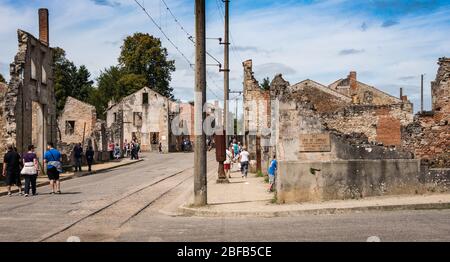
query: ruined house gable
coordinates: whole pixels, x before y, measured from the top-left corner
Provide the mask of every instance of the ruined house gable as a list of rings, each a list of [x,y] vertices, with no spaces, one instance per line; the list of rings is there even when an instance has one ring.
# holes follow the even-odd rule
[[[330,112],[335,111],[344,107],[351,104],[351,99],[320,84],[314,81],[308,79],[289,87],[285,95],[290,95],[294,99],[303,102],[310,103],[313,109],[319,112]]]
[[[401,99],[393,96],[375,87],[366,84],[356,80],[356,72],[351,72],[349,76],[344,79],[340,79],[334,82],[328,86],[329,89],[340,93],[348,97],[352,98],[354,104],[375,105],[381,105],[398,104],[405,103]]]

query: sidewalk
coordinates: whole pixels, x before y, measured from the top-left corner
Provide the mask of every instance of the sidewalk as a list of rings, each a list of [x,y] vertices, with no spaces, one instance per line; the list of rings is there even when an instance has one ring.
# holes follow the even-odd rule
[[[388,196],[367,198],[359,200],[342,200],[312,203],[290,204],[281,205],[273,203],[276,195],[267,192],[268,184],[264,183],[264,178],[258,178],[253,174],[249,174],[249,179],[242,179],[239,173],[233,173],[229,184],[218,184],[213,180],[210,179],[208,185],[208,206],[199,208],[194,208],[188,203],[179,208],[179,212],[188,216],[213,217],[278,217],[295,216],[311,214],[330,214],[354,212],[360,212],[376,210],[401,210],[436,209],[450,209],[450,194],[417,195],[403,196]]]
[[[65,172],[60,175],[60,181],[64,181],[78,177],[82,177],[102,172],[107,171],[112,169],[129,165],[139,162],[143,161],[143,159],[135,160],[126,159],[122,159],[119,163],[114,161],[105,163],[97,164],[92,166],[92,172],[83,171],[75,173],[73,172]],[[37,187],[42,187],[50,184],[47,177],[43,175],[38,177],[37,182]],[[0,185],[0,196],[7,195],[7,188],[2,182]],[[18,193],[17,187],[13,186],[11,191],[14,193]],[[87,166],[83,166],[83,170],[87,170]]]

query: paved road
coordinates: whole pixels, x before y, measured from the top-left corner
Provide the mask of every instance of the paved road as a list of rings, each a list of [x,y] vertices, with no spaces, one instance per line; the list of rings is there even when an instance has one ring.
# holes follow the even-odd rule
[[[70,236],[78,236],[83,241],[364,241],[371,236],[378,236],[383,241],[450,241],[450,210],[376,212],[333,215],[308,216],[285,218],[202,218],[177,216],[176,207],[188,199],[192,188],[192,154],[181,154],[161,155],[146,155],[146,161],[104,173],[68,181],[63,184],[64,195],[54,196],[43,194],[35,198],[0,197],[0,241],[64,241]],[[209,169],[213,179],[215,165],[210,165]],[[41,188],[39,193],[45,193],[49,188]],[[214,155],[210,155],[211,162]]]

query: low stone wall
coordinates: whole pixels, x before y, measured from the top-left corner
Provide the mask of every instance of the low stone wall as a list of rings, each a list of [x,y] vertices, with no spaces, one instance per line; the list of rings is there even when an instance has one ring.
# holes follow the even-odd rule
[[[361,198],[374,196],[421,193],[426,191],[426,186],[419,181],[420,175],[420,161],[416,160],[402,159],[397,159],[393,160],[341,160],[326,162],[316,162],[280,161],[277,182],[278,195],[277,196],[279,203],[318,201]]]
[[[450,188],[450,168],[438,168],[434,169],[432,168],[428,168],[428,166],[422,166],[421,168],[421,172],[419,180],[426,185],[429,191],[434,192],[447,192]]]

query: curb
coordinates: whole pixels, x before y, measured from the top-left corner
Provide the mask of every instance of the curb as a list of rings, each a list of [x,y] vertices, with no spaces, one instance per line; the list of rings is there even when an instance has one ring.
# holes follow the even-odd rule
[[[97,170],[90,172],[74,173],[71,175],[64,177],[60,179],[61,182],[69,180],[76,178],[79,178],[96,174],[122,167],[130,165],[144,161],[143,159],[139,159],[134,162],[129,162],[117,165],[117,166],[110,167]],[[44,181],[46,182],[37,183],[36,187],[38,188],[41,187],[49,185],[51,183],[48,181]],[[0,197],[5,196],[9,193],[5,191],[6,192],[0,192]],[[15,189],[10,191],[13,193],[17,193],[19,189]]]
[[[370,206],[343,208],[333,208],[313,209],[299,210],[277,211],[263,211],[259,212],[241,211],[234,212],[234,211],[227,212],[213,211],[215,210],[200,209],[183,206],[179,207],[178,211],[184,216],[211,217],[259,217],[263,218],[284,217],[293,217],[305,215],[323,215],[338,214],[357,213],[373,211],[387,211],[410,210],[433,210],[450,209],[450,202],[445,203],[425,203],[421,204],[399,205]]]

